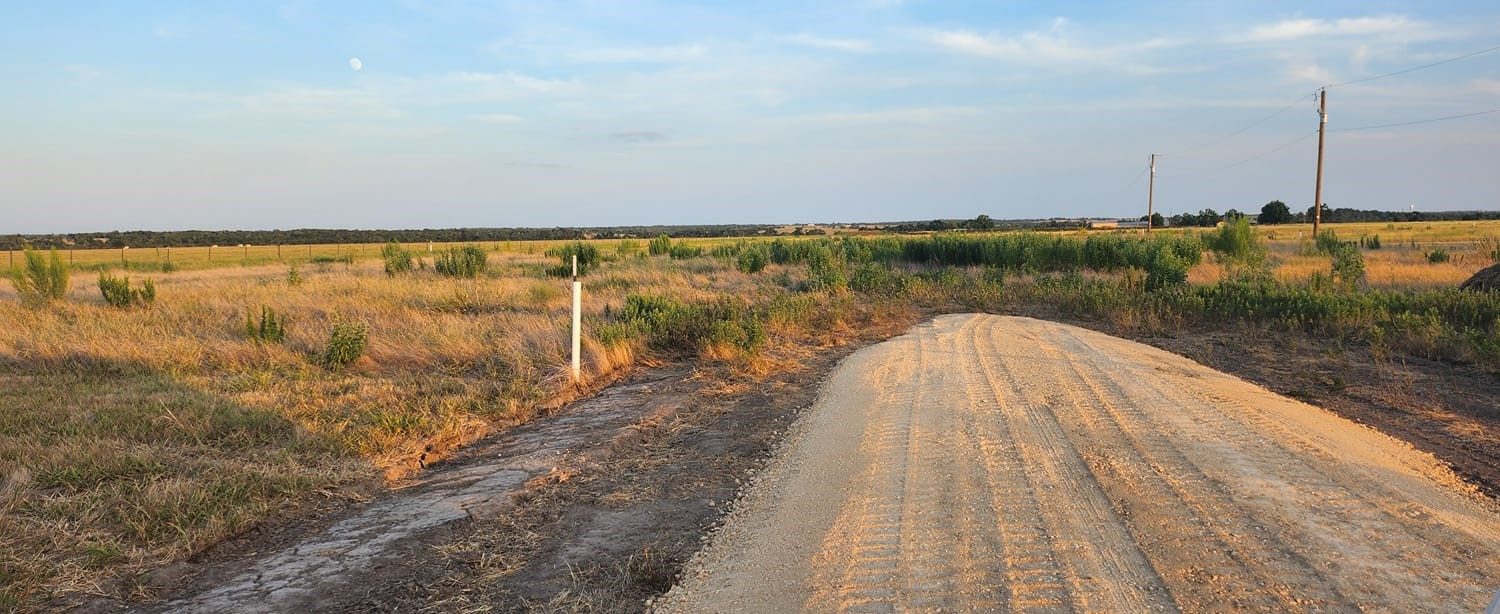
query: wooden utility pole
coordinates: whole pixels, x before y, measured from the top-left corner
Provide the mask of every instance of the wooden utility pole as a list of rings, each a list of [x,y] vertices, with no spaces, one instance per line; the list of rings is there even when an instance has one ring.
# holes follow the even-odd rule
[[[1148,181],[1148,210],[1146,232],[1149,233],[1153,227],[1154,207],[1154,187],[1155,165],[1155,159],[1157,154],[1150,154],[1150,161],[1149,165],[1150,171],[1150,177]]]
[[[1325,135],[1327,122],[1326,101],[1326,88],[1322,88],[1319,94],[1319,110],[1320,120],[1314,206],[1313,234],[1315,241],[1318,235],[1320,226],[1322,205],[1321,194],[1323,175],[1323,166]]]

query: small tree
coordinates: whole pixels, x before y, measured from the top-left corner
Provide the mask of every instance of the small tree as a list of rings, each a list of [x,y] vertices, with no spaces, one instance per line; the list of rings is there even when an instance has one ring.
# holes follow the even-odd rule
[[[1272,225],[1290,223],[1293,219],[1290,211],[1286,204],[1279,200],[1275,200],[1268,203],[1262,207],[1261,212],[1257,217],[1257,223],[1264,225]]]
[[[672,245],[672,240],[668,235],[662,234],[651,240],[648,246],[648,253],[653,256],[658,255],[665,255],[670,253]]]
[[[319,363],[330,370],[337,371],[352,363],[363,355],[366,349],[368,340],[368,327],[364,322],[345,320],[340,318],[335,320],[325,351],[319,358]]]
[[[388,276],[410,271],[413,266],[413,258],[412,253],[404,248],[398,242],[392,241],[382,247],[382,255],[384,262],[384,269]]]
[[[990,216],[981,214],[969,223],[969,228],[976,230],[991,230],[995,228],[995,223]]]
[[[51,250],[49,258],[45,258],[29,248],[24,248],[24,268],[10,270],[9,278],[23,304],[29,307],[38,307],[62,298],[68,293],[70,272],[55,249]]]
[[[278,314],[271,308],[263,304],[260,317],[258,322],[253,319],[249,310],[246,311],[245,326],[245,331],[248,338],[258,343],[281,343],[285,340],[286,326],[285,316]]]
[[[601,260],[600,252],[595,245],[581,241],[577,241],[547,250],[546,255],[557,257],[562,263],[548,272],[555,277],[567,277],[572,275],[572,258],[577,255],[578,271],[578,276],[586,276]]]
[[[131,288],[128,276],[116,278],[101,271],[97,284],[102,296],[106,303],[116,308],[128,308],[132,306],[146,306],[154,303],[156,293],[153,280],[148,278],[143,283],[141,288]]]
[[[1332,276],[1348,289],[1354,289],[1365,277],[1365,267],[1362,254],[1358,248],[1351,244],[1343,244],[1333,253]]]
[[[756,273],[764,269],[767,265],[769,259],[768,250],[763,246],[757,245],[741,251],[738,255],[736,263],[738,270],[747,273]]]

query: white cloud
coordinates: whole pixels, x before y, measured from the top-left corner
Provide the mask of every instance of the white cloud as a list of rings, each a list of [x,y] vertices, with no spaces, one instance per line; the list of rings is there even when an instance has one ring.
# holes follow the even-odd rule
[[[530,76],[512,71],[501,73],[467,72],[453,73],[452,79],[459,82],[509,86],[529,91],[543,93],[550,93],[577,89],[579,85],[576,81],[551,79]]]
[[[661,46],[651,47],[622,47],[574,50],[567,55],[574,61],[588,63],[679,63],[699,60],[707,56],[707,48],[701,45],[688,45]]]
[[[1327,84],[1333,80],[1330,72],[1316,63],[1308,62],[1296,62],[1287,68],[1287,80],[1291,82],[1311,82],[1317,84]]]
[[[873,46],[869,41],[854,39],[843,39],[822,37],[807,33],[800,33],[792,35],[774,37],[779,41],[817,48],[863,53],[873,51]]]
[[[475,114],[467,116],[472,120],[494,124],[516,124],[525,122],[524,118],[513,114],[493,113],[488,113],[484,114]]]
[[[73,75],[80,80],[87,81],[91,81],[99,78],[103,75],[98,69],[89,65],[72,64],[62,67],[65,71]]]
[[[1371,17],[1342,18],[1333,20],[1309,18],[1290,19],[1255,27],[1245,34],[1234,38],[1237,42],[1264,42],[1294,40],[1314,36],[1369,36],[1393,34],[1397,35],[1418,36],[1430,34],[1431,27],[1423,22],[1415,21],[1403,16],[1375,16]]]
[[[998,34],[983,34],[966,30],[922,30],[917,32],[918,38],[945,50],[964,55],[1021,63],[1053,64],[1064,63],[1101,65],[1139,73],[1165,72],[1163,68],[1143,64],[1132,59],[1147,51],[1174,46],[1179,43],[1163,38],[1155,38],[1129,43],[1093,46],[1077,43],[1064,33],[1070,21],[1058,16],[1047,30],[1025,32],[1015,36],[1005,36]]]

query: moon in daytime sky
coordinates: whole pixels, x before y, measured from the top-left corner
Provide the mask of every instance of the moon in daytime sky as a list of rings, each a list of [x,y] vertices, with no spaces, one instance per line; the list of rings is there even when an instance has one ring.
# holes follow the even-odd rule
[[[362,66],[362,61],[358,58],[351,58],[349,61],[349,65],[353,71],[357,71],[361,70]]]

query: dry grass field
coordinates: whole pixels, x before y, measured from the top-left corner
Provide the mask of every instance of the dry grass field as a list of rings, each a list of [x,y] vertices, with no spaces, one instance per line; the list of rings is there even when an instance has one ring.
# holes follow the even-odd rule
[[[172,249],[173,272],[161,272],[169,250],[120,250],[83,250],[61,254],[74,268],[69,298],[40,309],[24,308],[9,284],[0,282],[0,610],[41,608],[55,599],[94,594],[147,594],[141,574],[318,499],[357,500],[474,440],[530,418],[590,390],[618,371],[663,350],[646,338],[621,338],[606,327],[634,295],[667,297],[685,304],[743,303],[754,308],[770,344],[841,335],[850,304],[868,314],[920,305],[940,310],[984,309],[1012,286],[985,285],[986,273],[973,268],[954,276],[910,274],[899,299],[836,289],[809,289],[810,267],[800,263],[774,264],[754,275],[739,271],[733,257],[646,257],[644,241],[593,241],[608,262],[586,279],[583,387],[568,377],[568,283],[545,274],[558,261],[544,252],[562,243],[484,243],[490,270],[473,280],[435,275],[432,257],[451,245],[407,245],[422,263],[415,271],[392,276],[383,271],[379,246],[282,246],[231,247]],[[1449,288],[1494,260],[1500,222],[1330,225],[1344,241],[1379,234],[1381,248],[1364,250],[1367,288],[1391,290]],[[1260,228],[1275,279],[1297,285],[1329,270],[1329,257],[1314,253],[1308,226]],[[158,297],[152,306],[122,309],[105,305],[96,286],[97,271],[127,268],[133,281],[154,279]],[[324,369],[316,360],[337,321],[363,322],[371,333],[364,356],[343,370]],[[259,343],[246,337],[245,319],[265,306],[287,317],[285,343]],[[696,346],[698,357],[751,369],[775,369],[743,346],[712,342]],[[1187,272],[1190,284],[1213,284],[1225,273],[1212,257]],[[703,247],[731,245],[736,240],[688,241]],[[1448,260],[1433,263],[1428,256],[1442,248]]]

